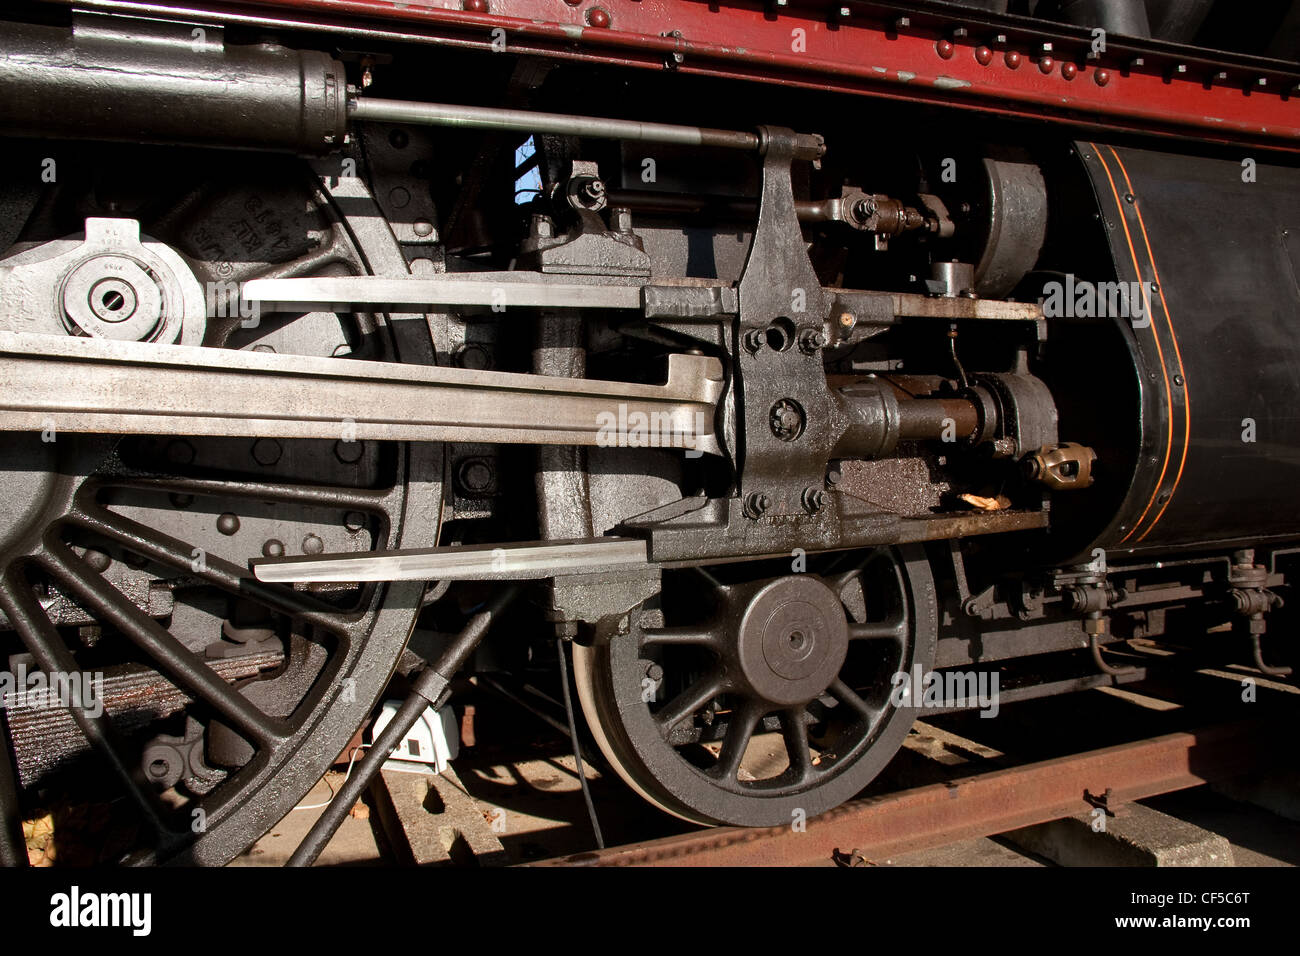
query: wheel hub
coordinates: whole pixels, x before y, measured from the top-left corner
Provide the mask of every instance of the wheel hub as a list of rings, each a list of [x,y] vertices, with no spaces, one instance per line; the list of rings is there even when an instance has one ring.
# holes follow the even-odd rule
[[[823,692],[843,667],[848,648],[848,628],[842,605],[831,589],[815,578],[799,575],[768,582],[751,599],[741,617],[738,630],[738,660],[742,679],[755,696],[779,705],[793,705],[811,701]]]

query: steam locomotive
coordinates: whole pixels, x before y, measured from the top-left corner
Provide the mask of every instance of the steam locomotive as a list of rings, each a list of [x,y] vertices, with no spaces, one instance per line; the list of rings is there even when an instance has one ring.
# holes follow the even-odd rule
[[[774,826],[827,811],[863,791],[928,707],[975,707],[971,679],[995,674],[1000,703],[1138,679],[1159,662],[1213,659],[1281,678],[1294,654],[1283,607],[1300,547],[1300,179],[1291,99],[1300,87],[1290,3],[1245,18],[1227,2],[639,2],[632,0],[81,1],[9,4],[0,33],[0,444],[0,665],[6,682],[0,756],[3,861],[25,861],[18,822],[56,801],[107,805],[122,822],[102,861],[227,863],[294,807],[370,718],[389,686],[411,693],[401,715],[455,706],[457,683],[474,674],[552,671],[573,680],[586,728],[611,768],[654,806],[698,825]]]

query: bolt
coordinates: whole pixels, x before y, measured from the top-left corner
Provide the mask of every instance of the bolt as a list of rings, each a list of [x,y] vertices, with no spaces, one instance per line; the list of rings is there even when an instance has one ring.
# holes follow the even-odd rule
[[[850,312],[847,311],[840,314],[838,319],[840,327],[845,331],[851,330],[856,325],[856,317]]]
[[[953,43],[946,39],[940,39],[936,45],[936,51],[941,58],[946,59],[952,58],[955,49]]]
[[[1020,53],[1015,51],[1007,51],[1004,55],[1004,61],[1007,67],[1013,70],[1018,69],[1022,61],[1022,57]]]
[[[551,238],[554,234],[554,224],[550,217],[540,214],[534,214],[531,220],[530,230],[533,237],[538,238]]]
[[[280,458],[282,453],[281,445],[275,439],[258,439],[252,447],[252,456],[260,465],[269,466],[276,464]]]
[[[601,7],[592,7],[587,14],[587,21],[590,26],[598,28],[609,28],[612,22],[610,14]]]
[[[313,533],[310,533],[303,538],[302,545],[302,550],[304,554],[313,555],[322,553],[324,548],[323,540],[318,536]]]
[[[99,573],[105,572],[111,564],[111,559],[108,554],[100,550],[93,548],[88,548],[84,553],[83,558],[90,567],[95,571]]]
[[[343,464],[353,464],[360,460],[364,452],[364,443],[357,441],[347,442],[340,440],[335,443],[334,451],[337,459]]]
[[[799,344],[800,350],[806,354],[814,354],[825,345],[826,339],[824,332],[820,329],[804,329],[799,336]]]
[[[834,486],[839,484],[842,479],[842,472],[839,463],[834,463],[829,466],[826,477],[827,484]]]
[[[985,66],[989,65],[993,57],[993,51],[989,48],[985,46],[981,46],[975,49],[975,58],[980,65]]]
[[[770,427],[774,436],[783,441],[793,441],[799,437],[803,430],[805,421],[803,412],[799,404],[792,399],[786,398],[778,401],[771,408],[769,418]]]
[[[482,494],[490,491],[495,483],[495,471],[492,461],[485,457],[471,457],[463,460],[458,467],[457,475],[460,486],[467,494]]]
[[[646,667],[645,676],[656,683],[663,678],[663,669],[659,664],[652,662]]]
[[[771,498],[766,494],[757,492],[753,492],[747,496],[744,510],[747,516],[755,520],[762,516],[771,506]]]
[[[606,193],[606,188],[604,182],[598,179],[592,179],[583,186],[582,193],[584,198],[594,206],[598,205],[604,200]]]
[[[808,513],[814,515],[820,512],[824,506],[825,502],[825,492],[821,489],[811,486],[804,490],[802,497],[802,502],[805,509]]]
[[[365,515],[358,511],[348,511],[344,517],[344,525],[347,530],[354,533],[358,532],[364,528],[366,523]]]
[[[613,230],[618,233],[626,235],[632,233],[632,223],[631,210],[625,207],[616,207],[610,210],[610,220]]]
[[[274,558],[283,556],[285,552],[285,546],[280,540],[272,538],[265,541],[262,547],[262,553],[265,557]]]
[[[1073,80],[1077,74],[1078,70],[1076,64],[1070,62],[1062,63],[1061,72],[1063,77],[1067,80]]]
[[[474,343],[466,343],[458,348],[453,355],[453,361],[459,367],[472,370],[482,370],[489,369],[492,363],[490,354],[485,346]]]
[[[424,238],[432,236],[434,231],[434,227],[432,223],[426,220],[418,220],[413,223],[412,228],[416,236]]]
[[[765,336],[763,331],[754,329],[746,332],[743,338],[745,348],[752,353],[756,353],[762,348],[765,341]]]
[[[233,513],[229,512],[225,512],[218,517],[216,524],[217,529],[222,535],[231,536],[238,532],[240,525],[240,519]]]

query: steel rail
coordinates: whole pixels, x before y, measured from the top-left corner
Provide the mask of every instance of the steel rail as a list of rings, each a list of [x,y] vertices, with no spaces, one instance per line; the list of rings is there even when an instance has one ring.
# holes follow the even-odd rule
[[[852,802],[808,821],[803,832],[787,826],[760,829],[719,828],[542,861],[539,865],[626,866],[663,865],[700,866],[810,865],[844,859],[851,854],[871,860],[940,846],[1054,820],[1088,809],[1085,793],[1102,794],[1110,789],[1109,806],[1225,779],[1256,768],[1265,755],[1268,739],[1263,724],[1253,721],[1180,732]]]

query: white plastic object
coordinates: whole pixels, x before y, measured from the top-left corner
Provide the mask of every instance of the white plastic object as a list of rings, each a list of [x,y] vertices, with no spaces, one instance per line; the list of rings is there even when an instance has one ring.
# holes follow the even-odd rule
[[[459,748],[458,732],[453,709],[446,705],[440,712],[429,706],[420,716],[398,746],[393,749],[384,765],[385,769],[421,773],[443,773],[450,762],[458,756]],[[385,702],[371,729],[371,740],[377,739],[401,707],[401,701],[391,700]]]

